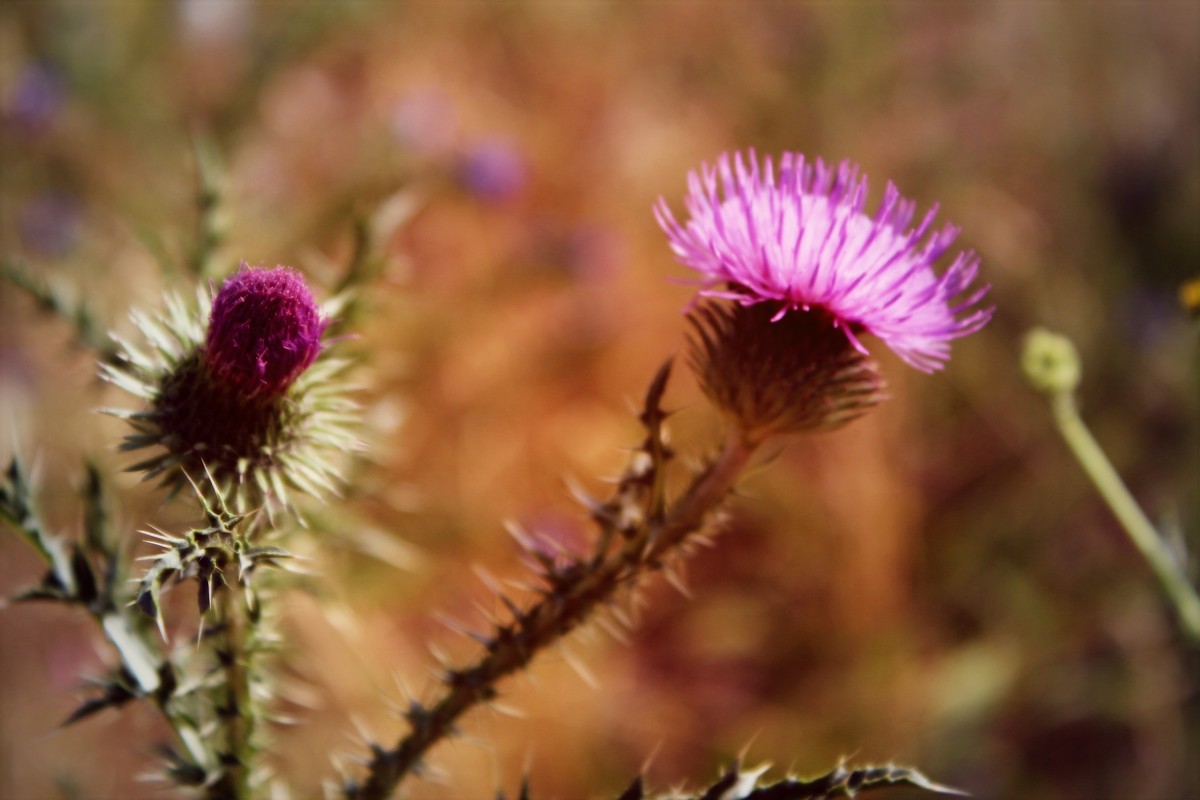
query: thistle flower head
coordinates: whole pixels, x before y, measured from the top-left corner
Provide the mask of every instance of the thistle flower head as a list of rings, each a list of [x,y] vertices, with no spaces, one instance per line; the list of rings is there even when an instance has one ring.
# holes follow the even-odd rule
[[[940,277],[933,265],[950,247],[959,231],[949,224],[934,232],[935,207],[913,227],[915,205],[889,183],[881,205],[873,217],[864,212],[868,188],[866,177],[848,160],[834,168],[820,160],[809,164],[801,154],[783,153],[776,171],[771,157],[759,162],[753,150],[745,154],[722,154],[715,163],[690,174],[686,225],[678,222],[662,198],[654,210],[679,260],[701,274],[701,296],[729,299],[744,305],[772,303],[775,318],[819,308],[859,351],[866,352],[857,335],[864,331],[880,338],[909,364],[927,373],[940,368],[949,356],[949,341],[980,329],[991,317],[991,310],[977,306],[988,288],[972,288],[979,261],[971,252],[959,253]]]
[[[238,388],[246,398],[258,395],[274,396],[287,389],[314,360],[321,348],[320,337],[326,325],[304,280],[295,270],[281,266],[271,269],[250,267],[243,262],[239,271],[224,282],[213,303],[205,349],[209,365],[217,378]]]
[[[772,434],[831,429],[846,423],[883,399],[883,381],[858,336],[865,331],[879,337],[910,365],[927,372],[940,368],[949,354],[949,341],[984,326],[992,311],[977,307],[987,288],[971,288],[979,263],[974,254],[960,253],[940,277],[934,270],[934,262],[949,249],[958,232],[952,225],[931,233],[935,210],[911,227],[915,206],[889,183],[881,206],[873,217],[864,213],[868,182],[848,160],[835,169],[820,160],[811,165],[800,154],[784,153],[777,172],[769,156],[760,162],[753,152],[721,155],[715,164],[690,174],[686,225],[678,222],[662,198],[654,210],[679,260],[701,274],[699,297],[718,300],[694,306],[689,312],[694,329],[690,361],[707,396],[754,442]]]
[[[202,289],[194,303],[168,297],[167,313],[159,318],[135,313],[134,320],[152,347],[148,352],[122,341],[118,363],[103,367],[103,377],[147,402],[142,410],[109,410],[128,420],[133,429],[121,449],[155,448],[155,453],[128,468],[160,480],[175,493],[188,486],[187,475],[211,474],[215,494],[239,515],[264,505],[270,517],[276,509],[293,507],[292,492],[316,495],[337,491],[339,455],[361,446],[348,428],[354,406],[341,379],[348,363],[329,357],[317,359],[325,323],[304,279],[289,268],[259,269],[244,267],[226,281],[214,299]]]

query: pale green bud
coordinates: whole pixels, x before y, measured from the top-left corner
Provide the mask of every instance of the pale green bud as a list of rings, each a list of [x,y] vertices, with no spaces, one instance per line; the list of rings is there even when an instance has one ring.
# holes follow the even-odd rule
[[[1081,379],[1081,365],[1078,353],[1072,341],[1065,336],[1042,328],[1035,328],[1026,335],[1020,364],[1027,379],[1034,388],[1046,394],[1061,394],[1074,392]]]

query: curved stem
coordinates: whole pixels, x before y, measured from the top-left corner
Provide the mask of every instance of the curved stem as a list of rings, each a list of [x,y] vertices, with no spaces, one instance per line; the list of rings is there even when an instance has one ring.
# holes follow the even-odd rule
[[[1073,397],[1068,391],[1052,395],[1051,400],[1057,426],[1073,453],[1156,576],[1174,607],[1183,630],[1190,640],[1200,644],[1200,597],[1185,575],[1177,559],[1170,553],[1163,539],[1136,501],[1080,416]]]
[[[622,546],[611,552],[597,551],[597,558],[581,560],[566,568],[546,575],[552,586],[538,603],[516,614],[511,624],[499,626],[487,644],[487,652],[469,667],[447,673],[445,694],[431,707],[414,704],[407,714],[411,730],[391,751],[376,746],[366,782],[345,787],[345,796],[350,800],[380,800],[389,796],[404,778],[417,768],[426,751],[453,732],[457,720],[469,709],[496,696],[495,684],[502,678],[529,665],[536,654],[574,629],[624,586],[659,568],[664,559],[702,527],[710,514],[723,501],[756,448],[739,434],[731,434],[717,458],[693,480],[686,492],[657,520],[653,515],[628,534]]]

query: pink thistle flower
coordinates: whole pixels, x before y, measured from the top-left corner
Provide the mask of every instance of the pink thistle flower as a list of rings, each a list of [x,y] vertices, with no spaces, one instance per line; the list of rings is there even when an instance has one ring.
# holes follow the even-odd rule
[[[304,278],[295,270],[281,266],[274,268],[251,268],[243,262],[241,269],[225,281],[213,302],[205,350],[210,368],[216,378],[234,387],[247,397],[278,395],[287,389],[303,371],[311,365],[321,348],[320,338],[329,321],[323,319]]]
[[[783,153],[777,175],[770,156],[759,163],[752,149],[746,155],[722,153],[715,164],[689,174],[689,193],[685,201],[691,219],[681,225],[661,197],[654,212],[680,262],[702,274],[700,296],[729,299],[746,306],[770,301],[781,305],[773,320],[795,311],[824,310],[860,353],[867,353],[857,336],[862,330],[877,336],[910,365],[927,373],[941,368],[949,355],[949,341],[980,329],[990,319],[993,309],[977,307],[989,287],[972,287],[980,262],[972,252],[960,252],[940,277],[933,265],[950,247],[960,230],[949,224],[931,233],[937,206],[912,228],[915,206],[889,182],[881,206],[872,218],[863,212],[869,186],[856,165],[844,160],[836,169],[819,159],[812,165],[801,154]]]

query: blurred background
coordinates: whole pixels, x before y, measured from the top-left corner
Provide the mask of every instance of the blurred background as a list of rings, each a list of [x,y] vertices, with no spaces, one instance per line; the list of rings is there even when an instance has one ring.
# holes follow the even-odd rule
[[[683,351],[687,269],[675,263],[649,209],[660,194],[681,210],[687,171],[731,148],[855,159],[871,177],[876,202],[887,181],[964,229],[959,244],[980,252],[997,317],[983,332],[958,343],[945,373],[922,376],[875,343],[893,399],[842,432],[791,441],[745,481],[726,532],[688,563],[692,599],[652,581],[627,645],[591,627],[502,687],[502,702],[523,716],[481,711],[431,757],[435,780],[411,783],[412,798],[480,798],[515,789],[526,770],[537,798],[614,797],[646,764],[651,787],[698,786],[739,756],[814,775],[839,761],[908,763],[979,798],[1172,800],[1200,794],[1198,656],[1185,647],[1147,569],[1082,476],[1016,367],[1023,332],[1041,323],[1073,336],[1084,357],[1083,413],[1151,516],[1199,548],[1197,329],[1178,300],[1179,285],[1200,271],[1200,6],[1194,2],[424,3],[215,0],[43,1],[0,6],[0,234],[5,252],[67,295],[85,299],[102,327],[130,334],[129,308],[159,308],[161,291],[188,285],[182,265],[197,234],[195,138],[212,140],[225,168],[220,262],[301,266],[324,298],[352,249],[352,219],[406,189],[418,207],[385,247],[390,263],[357,327],[370,462],[356,469],[346,503],[317,514],[319,592],[287,595],[287,674],[307,695],[299,726],[279,731],[276,763],[302,797],[316,797],[336,758],[359,753],[357,729],[391,743],[403,730],[388,705],[433,691],[431,645],[462,661],[475,647],[435,621],[443,613],[476,625],[495,603],[470,565],[516,580],[526,576],[501,522],[510,518],[576,547],[592,535],[563,478],[602,494],[641,434],[631,409],[662,360]],[[56,731],[110,654],[84,615],[31,603],[0,611],[0,797],[161,798],[164,788],[142,781],[163,731],[151,710],[132,706]],[[37,454],[45,515],[56,530],[77,530],[83,455],[118,470],[120,425],[90,409],[133,402],[97,382],[93,355],[72,344],[72,330],[6,282],[0,295],[0,455]],[[667,394],[678,451],[700,456],[720,441],[719,421],[682,367]],[[190,513],[122,474],[117,489],[122,528],[188,526]],[[41,577],[37,559],[8,535],[0,537],[0,592],[10,595]],[[593,688],[567,662],[587,664]]]

